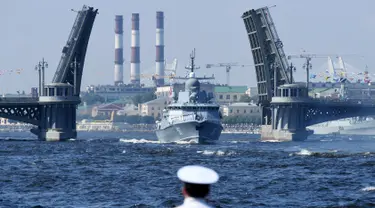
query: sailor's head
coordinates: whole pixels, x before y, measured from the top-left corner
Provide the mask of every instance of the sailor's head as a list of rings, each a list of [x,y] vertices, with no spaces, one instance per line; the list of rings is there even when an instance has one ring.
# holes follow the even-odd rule
[[[213,170],[202,166],[195,165],[191,165],[189,166],[185,166],[179,169],[177,173],[178,178],[184,183],[184,186],[182,191],[185,197],[204,198],[209,194],[210,189],[210,185],[217,182],[219,178],[218,174]]]

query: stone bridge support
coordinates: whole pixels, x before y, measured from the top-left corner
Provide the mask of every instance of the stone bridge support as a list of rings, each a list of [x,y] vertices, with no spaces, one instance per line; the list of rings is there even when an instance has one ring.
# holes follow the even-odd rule
[[[308,104],[309,100],[306,87],[301,85],[295,84],[287,84],[279,87],[277,92],[277,96],[273,97],[271,103],[271,110],[272,114],[271,125],[263,125],[261,132],[261,140],[293,141],[302,141],[307,139],[308,135],[313,132],[306,130],[305,116],[308,108]]]
[[[45,86],[43,96],[39,96],[40,110],[40,114],[41,118],[40,123],[37,128],[32,129],[31,132],[37,135],[39,139],[49,141],[60,141],[67,140],[72,138],[76,138],[77,134],[76,129],[76,105],[80,103],[79,97],[73,95],[74,87],[71,85],[63,83],[54,83]]]
[[[297,104],[291,103],[293,104],[279,105],[271,105],[272,119],[272,126],[271,124],[274,139],[282,141],[301,141],[306,139],[310,132],[306,130],[305,114],[306,110],[306,106],[302,104]]]

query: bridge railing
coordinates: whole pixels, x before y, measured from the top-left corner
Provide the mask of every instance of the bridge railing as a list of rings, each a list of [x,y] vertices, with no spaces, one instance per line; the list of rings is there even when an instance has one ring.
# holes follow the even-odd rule
[[[363,99],[364,100],[358,99],[341,99],[323,98],[310,98],[313,100],[317,102],[329,104],[327,103],[331,103],[343,104],[354,105],[371,106],[375,106],[375,100]]]
[[[40,100],[39,99],[38,97],[0,97],[0,103],[36,103]]]

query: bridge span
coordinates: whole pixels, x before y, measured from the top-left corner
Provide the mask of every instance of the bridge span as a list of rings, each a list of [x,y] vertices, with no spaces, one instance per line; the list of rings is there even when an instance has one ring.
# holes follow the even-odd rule
[[[305,140],[313,132],[305,127],[315,124],[328,121],[359,116],[364,116],[375,115],[375,103],[358,100],[341,99],[333,100],[312,98],[308,96],[308,85],[305,83],[295,83],[292,76],[293,67],[288,67],[289,63],[283,50],[283,44],[279,37],[274,23],[267,7],[256,9],[252,9],[243,13],[242,18],[244,23],[251,49],[255,68],[259,98],[259,105],[262,106],[262,121],[261,140],[297,141]],[[306,68],[308,74],[309,67]]]
[[[82,10],[78,11],[77,15],[66,44],[63,48],[61,59],[51,84],[44,85],[44,81],[39,80],[39,93],[38,97],[18,97],[10,98],[4,97],[0,98],[0,117],[2,117],[32,124],[36,127],[30,130],[42,140],[53,141],[65,140],[77,137],[76,128],[76,109],[80,101],[79,95],[85,57],[89,39],[95,18],[99,10],[84,5]]]

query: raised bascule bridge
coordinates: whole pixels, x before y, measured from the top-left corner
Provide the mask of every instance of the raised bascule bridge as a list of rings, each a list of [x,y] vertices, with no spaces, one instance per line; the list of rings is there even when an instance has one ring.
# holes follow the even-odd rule
[[[294,83],[293,76],[294,67],[290,65],[283,49],[283,45],[278,35],[268,7],[264,7],[256,10],[252,9],[243,13],[242,17],[246,30],[251,49],[255,68],[259,98],[259,105],[262,106],[262,123],[261,140],[296,141],[305,140],[313,132],[306,128],[307,126],[328,121],[359,116],[375,115],[375,103],[362,100],[342,99],[321,99],[309,97],[308,92],[309,81],[310,57],[306,55],[306,61],[307,79],[306,83]]]
[[[80,102],[80,89],[84,65],[85,57],[89,39],[95,18],[99,10],[87,6],[83,6],[82,10],[78,11],[75,21],[67,42],[62,51],[62,55],[51,84],[44,84],[44,69],[45,65],[44,59],[37,67],[39,70],[39,93],[37,97],[31,98],[27,97],[5,98],[7,97],[0,98],[0,117],[7,118],[35,125],[31,132],[38,136],[40,140],[55,141],[65,140],[77,137],[76,128],[76,110],[77,106]]]

